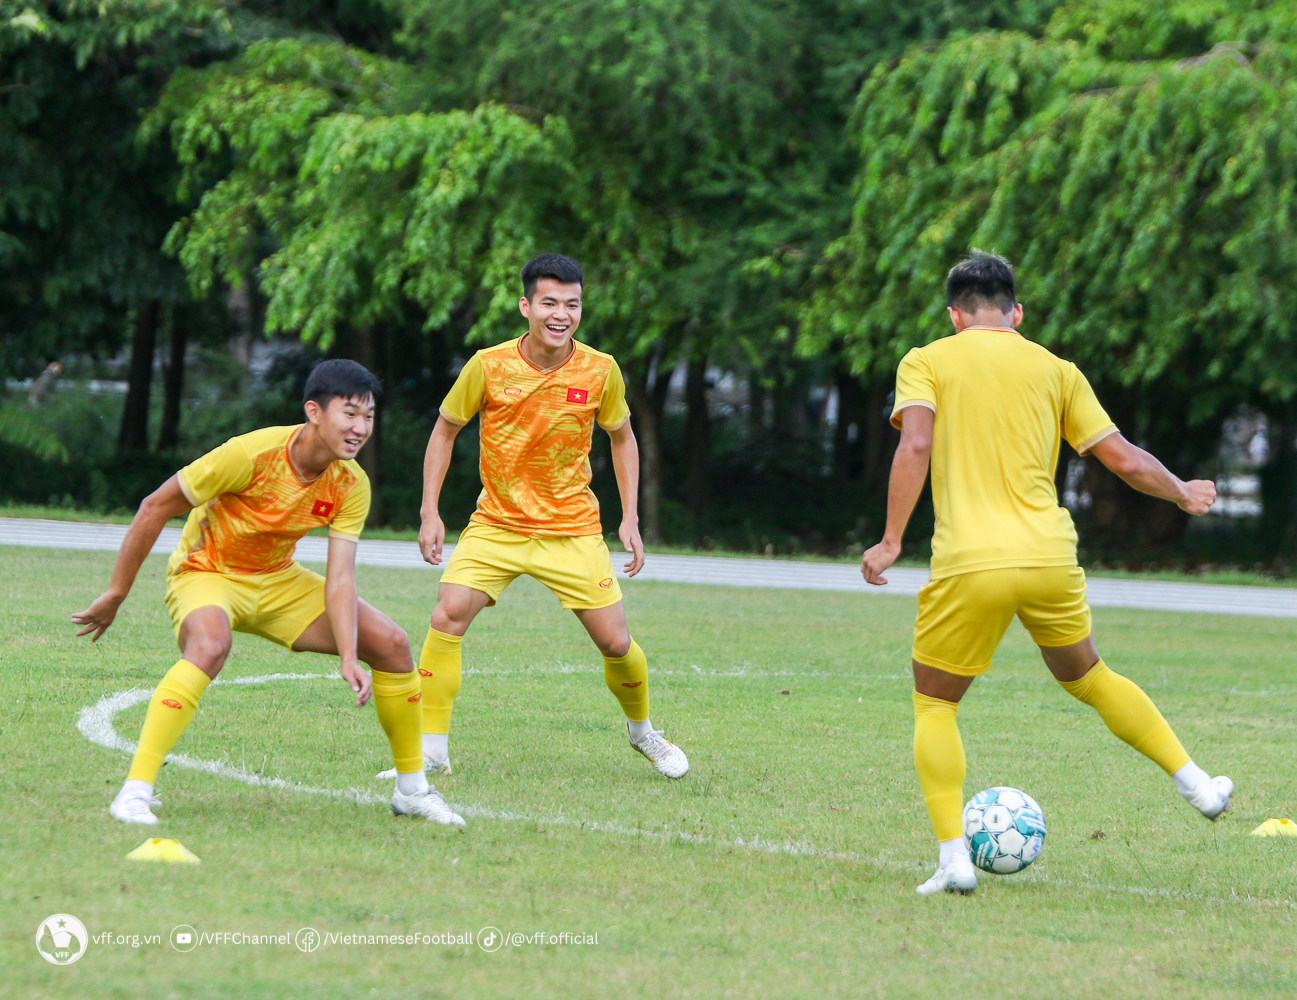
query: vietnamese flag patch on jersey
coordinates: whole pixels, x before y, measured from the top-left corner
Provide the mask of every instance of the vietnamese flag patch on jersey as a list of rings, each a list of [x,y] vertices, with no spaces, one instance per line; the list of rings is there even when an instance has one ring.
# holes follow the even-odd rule
[[[316,500],[310,513],[314,516],[328,518],[331,514],[334,507],[334,503],[321,500]]]
[[[581,404],[587,403],[588,399],[588,390],[573,388],[567,389],[567,402]]]

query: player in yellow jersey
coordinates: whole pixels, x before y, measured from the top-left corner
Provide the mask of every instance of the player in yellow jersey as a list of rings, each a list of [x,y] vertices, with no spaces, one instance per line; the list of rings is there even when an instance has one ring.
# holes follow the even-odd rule
[[[996,648],[1015,613],[1039,646],[1047,668],[1068,693],[1095,709],[1112,732],[1171,774],[1182,797],[1213,821],[1228,808],[1234,785],[1228,777],[1213,778],[1196,765],[1146,694],[1134,683],[1110,670],[1096,651],[1082,570],[1076,564],[1076,533],[1068,511],[1058,505],[1054,476],[1062,436],[1082,455],[1091,454],[1135,489],[1174,502],[1191,515],[1205,515],[1216,496],[1213,482],[1179,480],[1152,455],[1124,440],[1078,369],[1016,333],[1023,316],[1011,266],[1001,257],[976,251],[947,275],[947,303],[956,334],[909,352],[899,366],[892,422],[902,430],[891,473],[884,540],[863,554],[862,571],[868,583],[886,584],[883,574],[899,555],[902,535],[931,467],[936,526],[932,542],[931,581],[920,591],[913,649],[916,771],[939,848],[938,870],[917,892],[972,892],[977,878],[961,833],[965,757],[956,722],[957,705],[976,677],[988,670]]]
[[[96,642],[111,624],[167,520],[189,511],[182,538],[168,562],[166,600],[182,655],[153,693],[127,780],[109,808],[112,816],[125,823],[156,825],[154,785],[164,758],[192,719],[204,690],[219,673],[231,649],[232,630],[256,634],[291,649],[340,656],[340,670],[362,707],[372,695],[396,763],[392,812],[460,826],[465,823],[427,782],[420,751],[420,690],[405,631],[357,596],[354,573],[356,546],[370,506],[370,485],[355,456],[371,432],[378,380],[354,361],[332,360],[317,365],[305,383],[305,424],[267,428],[234,438],[182,469],[142,503],[122,544],[108,591],[71,620]],[[326,575],[322,577],[292,561],[297,541],[314,528],[329,526]],[[360,662],[373,667],[372,682]]]
[[[623,514],[619,535],[631,559],[624,568],[633,577],[645,562],[637,518],[638,452],[630,424],[622,375],[614,359],[573,340],[581,319],[584,276],[575,260],[548,253],[529,262],[522,271],[523,295],[518,305],[529,326],[523,337],[478,352],[468,361],[442,405],[426,451],[420,548],[433,566],[441,563],[445,530],[437,504],[457,433],[479,412],[482,491],[476,510],[454,549],[440,583],[438,601],[419,663],[423,692],[423,750],[427,768],[449,772],[448,734],[452,708],[461,682],[461,639],[478,613],[493,603],[516,577],[525,573],[544,583],[579,619],[604,657],[605,681],[625,712],[630,743],[665,776],[679,779],[689,770],[686,755],[651,726],[646,658],[628,631],[621,593],[603,537],[598,503],[590,487],[589,451],[595,423],[608,432]]]

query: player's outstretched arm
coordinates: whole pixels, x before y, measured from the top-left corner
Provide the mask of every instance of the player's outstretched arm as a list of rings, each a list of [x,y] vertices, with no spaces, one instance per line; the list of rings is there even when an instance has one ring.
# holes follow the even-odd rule
[[[1190,515],[1199,516],[1208,512],[1216,497],[1215,483],[1208,480],[1183,481],[1174,475],[1152,454],[1130,443],[1119,433],[1112,433],[1093,446],[1090,453],[1129,485],[1139,491],[1175,503]]]
[[[370,698],[372,686],[369,674],[361,665],[358,658],[358,603],[355,579],[355,561],[357,542],[331,534],[328,545],[325,588],[325,603],[340,661],[340,674],[357,696],[357,707],[363,706]]]
[[[142,564],[151,551],[167,521],[191,510],[193,506],[180,488],[178,477],[174,475],[142,502],[120,547],[109,588],[84,611],[71,616],[72,623],[81,627],[76,636],[91,634],[92,641],[96,641],[114,621],[118,609],[127,596]]]
[[[924,486],[930,461],[935,413],[926,407],[912,404],[901,411],[902,435],[894,457],[889,483],[887,521],[883,539],[863,554],[861,570],[866,582],[882,586],[888,582],[881,574],[889,568],[900,554],[903,533]]]
[[[441,563],[445,533],[444,523],[439,515],[439,496],[451,459],[455,439],[464,425],[453,422],[440,415],[430,436],[425,454],[419,544],[423,559],[434,566]]]
[[[626,551],[632,554],[631,560],[624,565],[624,571],[632,578],[643,568],[645,558],[638,522],[638,494],[639,462],[638,447],[628,418],[618,428],[608,431],[611,442],[611,456],[622,506],[623,518],[619,530],[619,536]]]

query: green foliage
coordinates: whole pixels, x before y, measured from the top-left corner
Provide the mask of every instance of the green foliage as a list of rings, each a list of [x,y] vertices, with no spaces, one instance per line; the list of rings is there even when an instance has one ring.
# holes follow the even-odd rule
[[[67,462],[69,457],[67,450],[56,435],[27,412],[12,405],[2,405],[0,409],[0,444],[10,448],[22,449],[45,461]]]
[[[1297,388],[1297,354],[1292,350],[1293,270],[1297,257],[1293,210],[1297,141],[1288,125],[1296,109],[1297,87],[1288,73],[1287,35],[1273,30],[1278,4],[1223,18],[1224,5],[1189,1],[1142,13],[1123,1],[1063,6],[1042,40],[1012,33],[979,35],[909,54],[893,66],[879,67],[862,92],[852,128],[862,158],[851,230],[826,255],[822,286],[806,310],[805,348],[812,351],[843,338],[857,372],[887,371],[909,347],[949,332],[940,297],[944,272],[970,245],[996,248],[1018,264],[1029,335],[1073,358],[1096,377],[1134,392],[1169,383],[1194,392],[1190,423],[1215,419],[1241,399],[1288,398]]]
[[[173,230],[167,246],[178,254],[199,293],[207,293],[218,278],[236,286],[254,271],[268,300],[266,329],[294,331],[327,347],[339,324],[368,324],[398,316],[406,300],[422,307],[429,327],[439,326],[473,290],[532,250],[531,238],[567,183],[564,128],[557,120],[534,125],[503,107],[486,104],[468,111],[398,113],[409,101],[409,74],[402,65],[337,44],[283,39],[256,43],[234,60],[176,74],[144,128],[147,139],[167,127],[185,172],[182,190],[200,186],[215,162],[232,166],[204,195],[196,211]],[[503,304],[483,302],[488,316]]]

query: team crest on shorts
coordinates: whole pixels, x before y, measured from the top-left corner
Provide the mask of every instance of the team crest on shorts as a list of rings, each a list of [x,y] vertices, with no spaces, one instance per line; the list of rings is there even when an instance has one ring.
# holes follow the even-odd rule
[[[599,582],[598,586],[602,589],[607,590],[611,589],[613,582],[613,578],[607,578]]]

